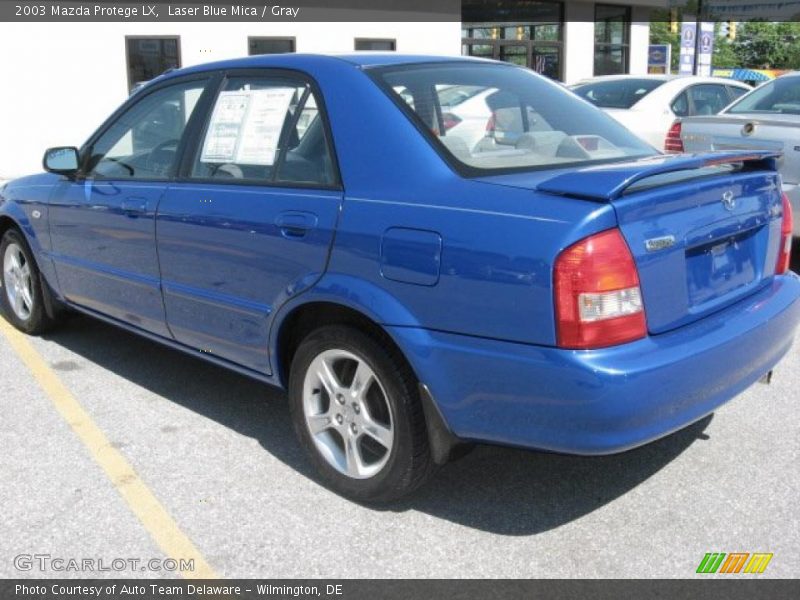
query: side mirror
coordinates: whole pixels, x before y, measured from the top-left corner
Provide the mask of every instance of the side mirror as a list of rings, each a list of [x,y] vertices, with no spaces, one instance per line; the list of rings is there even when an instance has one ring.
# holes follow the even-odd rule
[[[71,177],[75,176],[79,168],[79,154],[77,148],[73,147],[55,147],[45,151],[43,162],[44,169],[48,172],[64,175]]]

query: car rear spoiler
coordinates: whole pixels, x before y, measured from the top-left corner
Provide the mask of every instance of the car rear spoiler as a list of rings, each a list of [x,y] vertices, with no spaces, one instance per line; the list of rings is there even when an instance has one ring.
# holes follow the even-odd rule
[[[610,164],[584,168],[560,174],[537,185],[537,190],[550,193],[592,200],[611,201],[618,198],[634,183],[654,176],[672,172],[686,171],[726,164],[741,164],[749,170],[776,170],[780,152],[768,151],[729,151],[725,152],[694,154],[663,155],[629,162]]]

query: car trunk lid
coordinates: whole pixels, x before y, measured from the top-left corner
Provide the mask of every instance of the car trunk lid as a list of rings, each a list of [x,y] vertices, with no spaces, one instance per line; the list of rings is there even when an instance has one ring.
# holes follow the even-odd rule
[[[797,115],[785,114],[766,115],[757,113],[736,115],[724,113],[713,117],[694,117],[682,120],[682,129],[681,136],[686,152],[731,151],[735,150],[785,152],[785,156],[778,159],[778,165],[785,183],[800,183],[797,160],[794,156],[800,147],[800,124]],[[789,160],[794,164],[788,165],[784,162]]]
[[[775,170],[775,153],[736,153],[660,156],[643,160],[584,168],[530,183],[529,188],[548,193],[613,204],[621,231],[636,261],[646,313],[648,332],[658,334],[682,326],[723,308],[756,291],[774,274],[779,245],[782,209],[779,179]],[[508,185],[524,186],[524,175],[516,174],[485,179]]]

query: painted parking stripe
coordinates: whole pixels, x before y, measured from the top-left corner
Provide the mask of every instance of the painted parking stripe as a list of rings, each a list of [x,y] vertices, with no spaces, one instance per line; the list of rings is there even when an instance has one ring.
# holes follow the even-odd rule
[[[130,463],[110,442],[103,432],[25,337],[0,317],[0,330],[13,349],[30,371],[52,403],[86,448],[93,459],[102,469],[154,541],[167,557],[180,561],[194,560],[194,570],[180,573],[186,578],[217,578],[218,576],[190,540],[182,531],[163,506],[140,478]]]

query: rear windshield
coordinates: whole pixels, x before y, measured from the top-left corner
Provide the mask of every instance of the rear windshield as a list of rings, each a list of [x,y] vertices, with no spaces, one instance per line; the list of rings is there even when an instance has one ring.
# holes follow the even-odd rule
[[[746,113],[767,113],[790,114],[800,114],[800,77],[783,77],[764,84],[732,105],[726,112],[735,114]]]
[[[562,87],[524,68],[504,65],[462,63],[410,65],[369,70],[373,77],[389,92],[417,123],[459,166],[476,175],[486,171],[539,169],[574,164],[587,164],[654,155],[656,151],[611,118]]]
[[[665,80],[649,79],[621,79],[613,80],[598,81],[575,85],[571,88],[573,92],[599,107],[604,108],[615,108],[626,109],[630,108],[652,91],[664,84]]]

